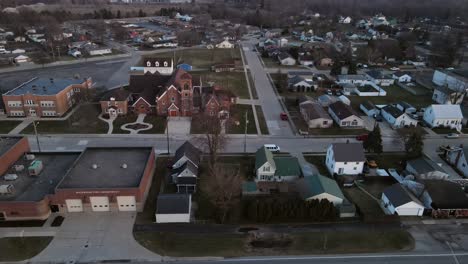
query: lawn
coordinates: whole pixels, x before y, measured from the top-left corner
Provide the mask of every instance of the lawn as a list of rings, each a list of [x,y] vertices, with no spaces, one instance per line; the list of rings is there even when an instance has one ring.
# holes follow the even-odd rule
[[[247,113],[247,118],[248,122],[247,127],[247,134],[257,134],[257,131],[255,123],[252,109],[251,105],[238,105],[240,104],[231,106],[231,116],[226,124],[226,134],[245,134],[245,122],[246,124],[245,116],[246,111]]]
[[[238,97],[244,99],[250,99],[250,94],[249,96],[247,81],[244,72],[221,72],[219,73],[208,71],[204,72],[197,72],[197,74],[201,76],[203,83],[209,83],[211,82],[225,89],[229,90],[233,93]]]
[[[383,154],[379,155],[369,154],[366,156],[368,160],[375,160],[379,168],[384,169],[394,168],[400,171],[404,169],[404,161],[407,159],[406,154]]]
[[[168,57],[173,58],[175,53],[174,63],[182,61],[191,65],[195,68],[203,68],[208,69],[214,64],[220,63],[224,63],[233,60],[241,60],[240,50],[238,48],[230,49],[216,49],[196,48],[191,49],[187,49],[167,52],[163,53],[158,53],[154,55],[147,55],[143,57]]]
[[[100,106],[96,104],[86,104],[79,106],[76,106],[79,107],[68,119],[63,121],[59,120],[52,120],[42,121],[38,122],[37,127],[38,133],[53,134],[100,134],[107,133],[108,125],[104,122],[97,118],[101,111]],[[22,133],[27,134],[34,134],[34,129],[32,124],[31,124],[23,130]]]
[[[400,101],[404,101],[412,105],[417,108],[424,107],[428,105],[432,104],[432,99],[430,94],[420,95],[416,96],[401,88],[395,85],[387,87],[381,87],[387,92],[387,96],[362,97],[354,95],[348,97],[351,101],[352,107],[360,113],[361,113],[359,106],[362,102],[367,101],[372,101],[375,105],[383,104],[396,103]]]
[[[166,121],[165,117],[158,116],[152,115],[147,115],[144,120],[144,122],[149,123],[153,125],[152,129],[139,132],[139,134],[162,134],[165,132],[166,126]],[[137,115],[132,113],[128,113],[127,115],[117,117],[115,121],[114,119],[113,126],[114,124],[113,134],[129,134],[129,132],[121,129],[121,126],[128,123],[132,123],[136,121],[137,117]]]
[[[258,96],[254,81],[251,73],[249,69],[247,70],[247,74],[249,81],[250,85],[253,99],[258,99]]]
[[[266,123],[265,117],[261,106],[257,105],[255,107],[259,124],[260,130],[261,130],[261,134],[266,135],[270,134],[269,133],[268,127]]]
[[[22,122],[20,121],[0,121],[0,134],[7,134]]]
[[[321,254],[341,254],[407,251],[414,248],[414,240],[407,231],[396,229],[398,230],[376,231],[345,231],[307,232],[283,234],[270,234],[272,238],[257,239],[252,236],[237,234],[187,234],[135,232],[134,236],[137,241],[148,249],[164,256],[183,257],[192,257],[211,256],[234,257],[261,255],[298,255]]]
[[[0,261],[10,262],[17,261],[21,261],[29,259],[35,256],[45,249],[49,244],[52,241],[53,237],[5,237],[0,239],[0,249],[1,247]]]
[[[307,160],[306,161],[314,165],[318,170],[321,175],[328,176],[329,174],[328,170],[325,163],[326,156],[320,155],[315,155],[311,156],[305,156],[303,157]]]

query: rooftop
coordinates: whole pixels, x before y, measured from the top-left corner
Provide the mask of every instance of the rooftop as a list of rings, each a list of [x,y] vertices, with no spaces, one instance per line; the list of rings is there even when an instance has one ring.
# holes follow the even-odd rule
[[[426,180],[422,183],[426,186],[425,187],[431,198],[432,202],[431,206],[435,209],[463,209],[468,208],[468,199],[465,193],[462,189],[460,185],[456,183],[444,180]]]
[[[189,213],[190,209],[190,204],[191,196],[184,194],[160,194],[157,199],[157,205],[156,214],[185,214]]]
[[[362,144],[360,143],[335,143],[332,145],[333,149],[334,157],[335,161],[340,162],[362,162],[366,161],[366,158],[364,154],[364,149]]]
[[[420,204],[422,203],[413,195],[403,186],[399,183],[396,183],[391,186],[385,188],[383,192],[392,204],[392,205],[396,207],[407,204],[407,203],[414,202]]]
[[[73,188],[71,189],[82,188],[127,188],[138,187],[152,151],[152,147],[145,147],[139,148],[133,147],[131,148],[87,148],[79,157],[73,165],[57,188],[62,189]]]
[[[67,171],[73,164],[79,156],[79,153],[35,153],[35,160],[42,161],[43,166],[43,170],[37,177],[29,176],[27,168],[31,163],[33,161],[28,161],[20,158],[14,165],[22,165],[26,168],[21,172],[16,172],[19,178],[14,181],[5,181],[0,177],[0,185],[11,184],[14,186],[14,193],[10,195],[4,195],[0,196],[0,201],[41,201],[46,195],[54,193],[55,188],[63,178]]]
[[[15,145],[23,138],[21,137],[0,137],[0,157],[3,155]]]
[[[23,95],[28,93],[36,95],[53,95],[57,94],[63,90],[71,85],[77,85],[81,84],[85,81],[81,79],[75,79],[69,78],[71,79],[53,78],[34,78],[24,83],[14,89],[7,92],[3,95]]]

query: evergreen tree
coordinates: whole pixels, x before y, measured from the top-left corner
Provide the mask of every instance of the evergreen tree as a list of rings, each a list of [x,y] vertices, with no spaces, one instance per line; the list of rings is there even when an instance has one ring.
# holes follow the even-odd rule
[[[417,132],[418,131],[413,131],[407,138],[405,142],[405,149],[407,154],[409,158],[416,158],[421,156],[422,155],[424,143],[422,137],[421,133]]]
[[[368,138],[364,141],[363,145],[366,150],[372,152],[379,154],[383,152],[382,140],[380,128],[377,124],[374,128],[374,130],[368,134]]]
[[[121,12],[122,11],[118,10],[116,16],[117,19],[120,19],[121,17]]]

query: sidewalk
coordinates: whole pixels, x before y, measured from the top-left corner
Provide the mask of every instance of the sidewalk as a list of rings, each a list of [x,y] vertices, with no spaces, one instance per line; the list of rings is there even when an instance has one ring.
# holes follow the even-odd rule
[[[257,131],[257,134],[260,135],[262,134],[259,123],[256,109],[255,105],[260,105],[258,100],[256,100],[257,104],[254,104],[253,97],[252,89],[249,77],[247,71],[247,67],[244,56],[245,56],[242,45],[239,47],[243,66],[244,72],[246,80],[249,93],[250,100],[240,99],[238,99],[238,104],[250,104],[252,108],[255,123]],[[254,89],[256,89],[255,86]]]
[[[33,121],[34,120],[29,118],[22,121],[22,122],[7,134],[11,135],[15,135],[19,134],[27,127],[33,122]]]

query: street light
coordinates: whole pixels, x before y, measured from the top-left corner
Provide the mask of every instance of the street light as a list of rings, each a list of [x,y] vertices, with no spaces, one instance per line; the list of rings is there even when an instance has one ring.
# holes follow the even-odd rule
[[[39,123],[38,121],[36,125],[36,121],[34,119],[32,123],[33,125],[34,131],[36,139],[36,141],[38,149],[39,154],[41,152],[40,141],[39,143],[39,138],[37,130],[37,126]]]

